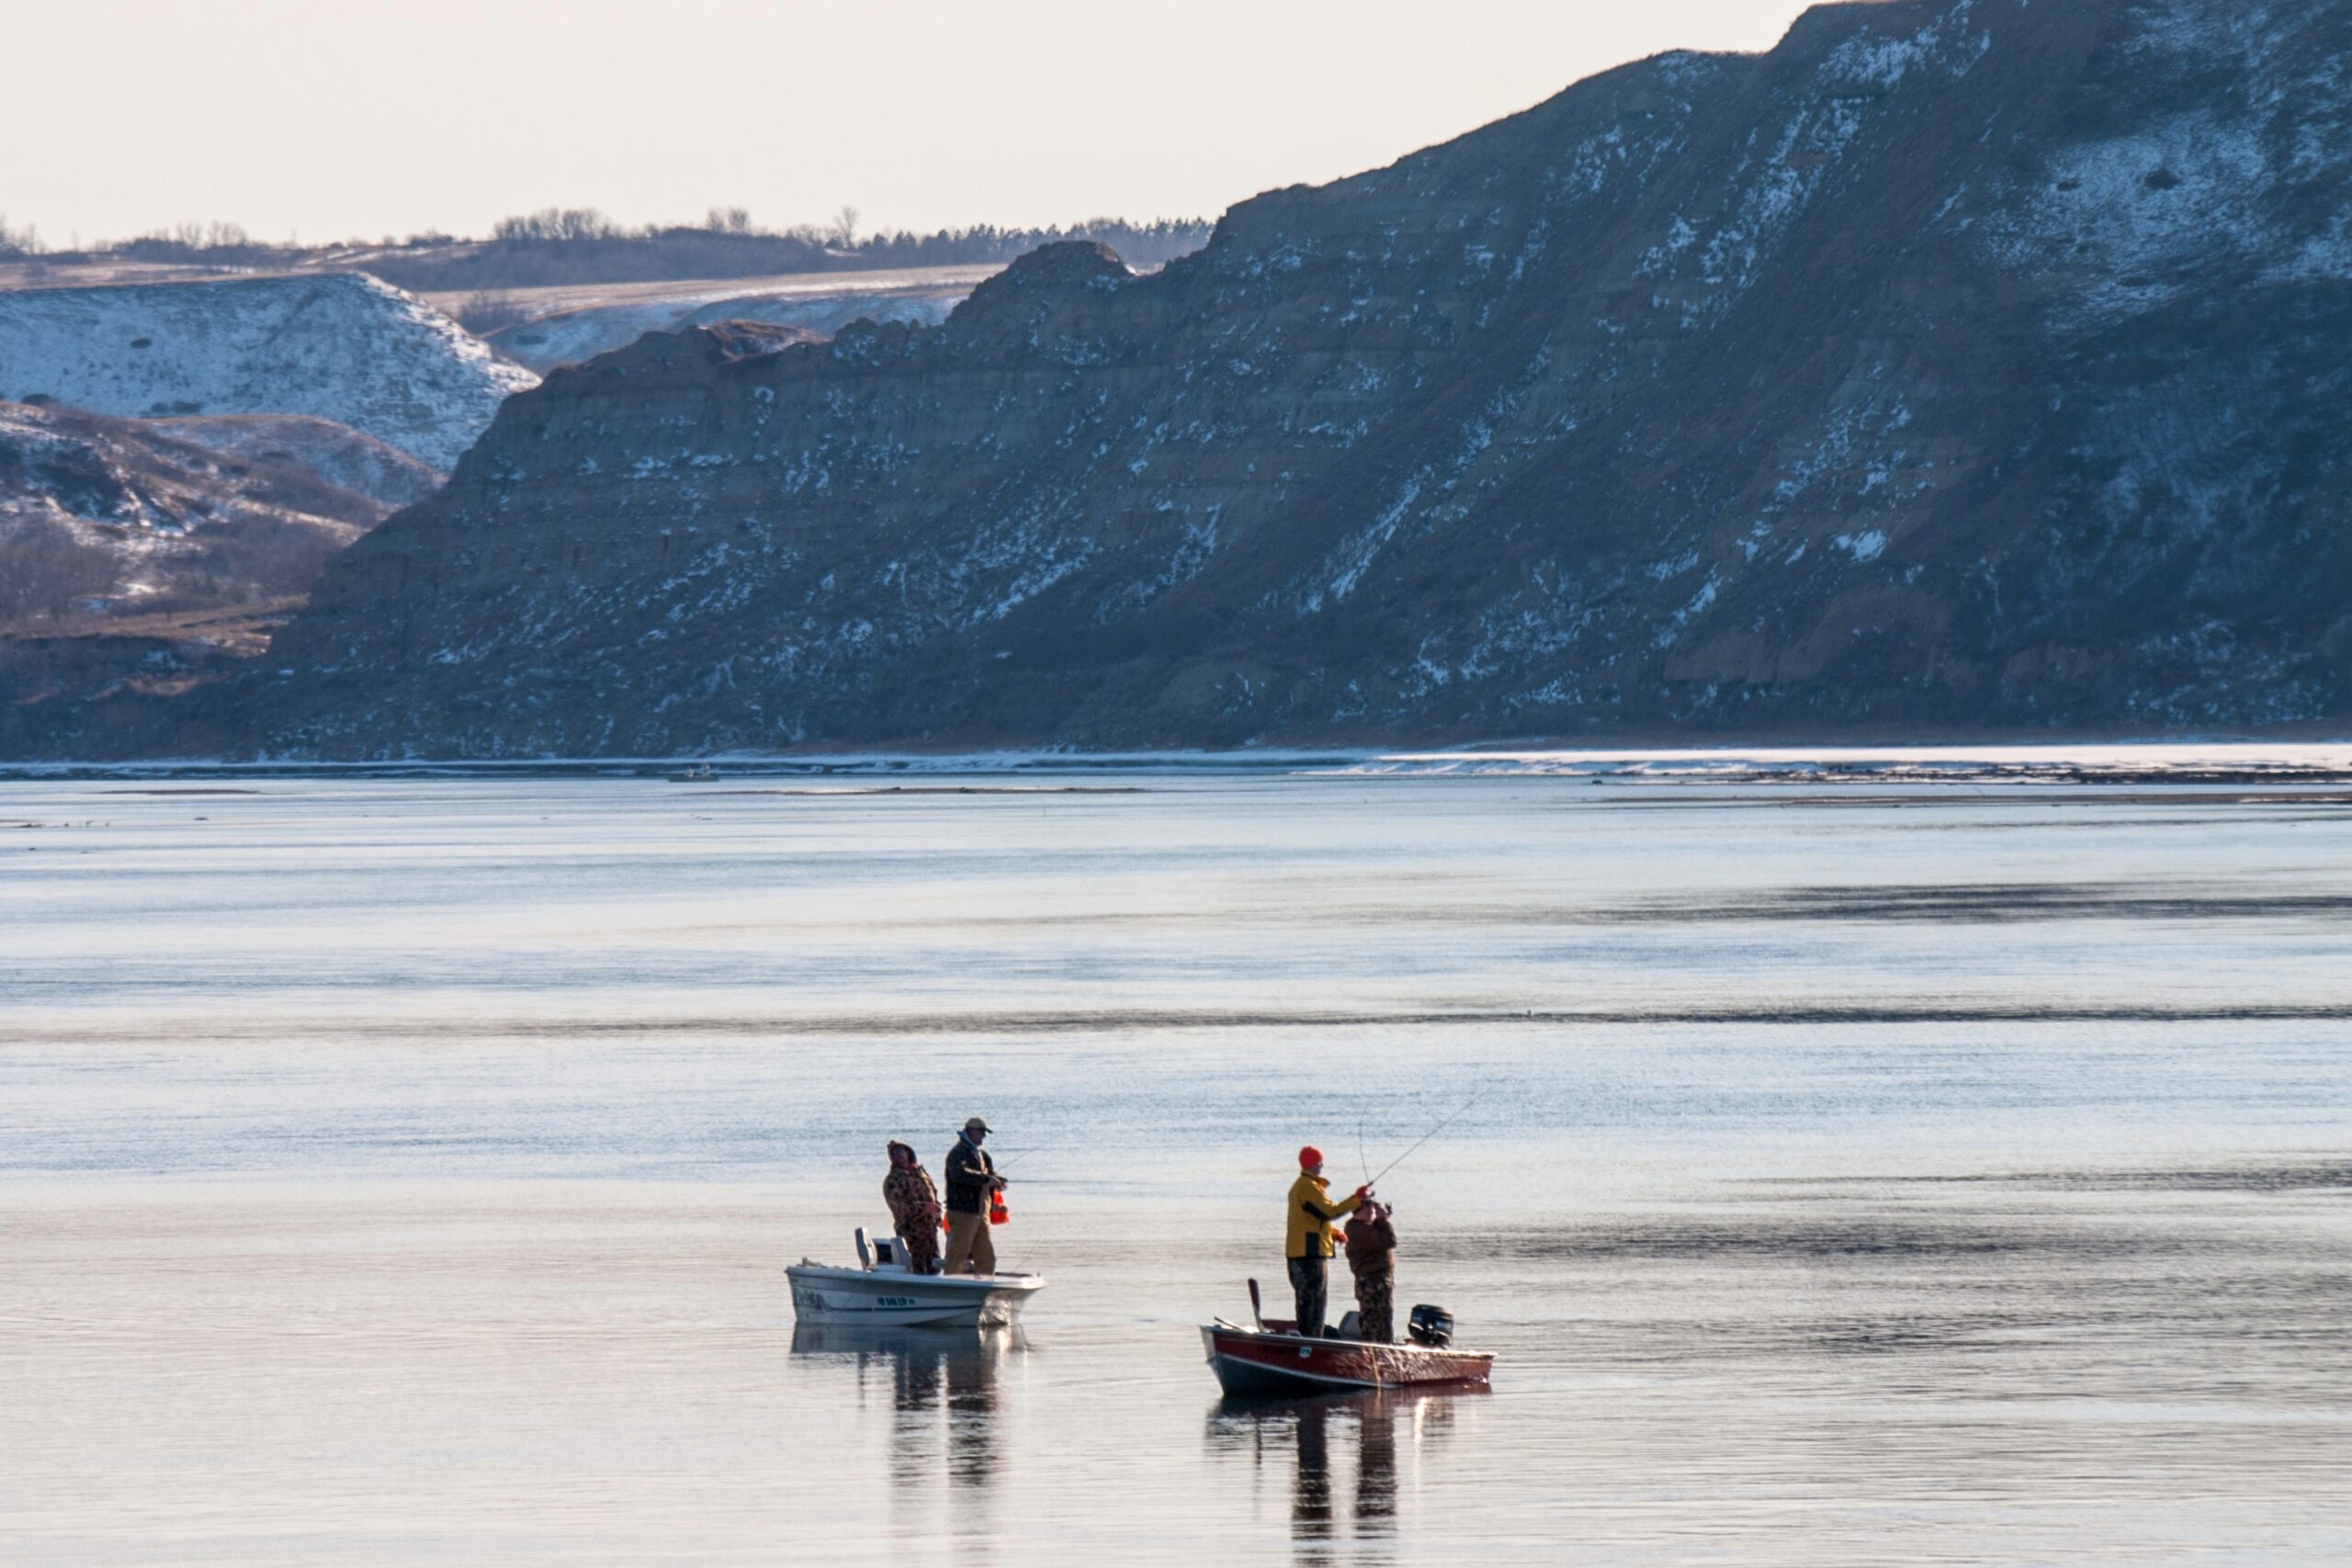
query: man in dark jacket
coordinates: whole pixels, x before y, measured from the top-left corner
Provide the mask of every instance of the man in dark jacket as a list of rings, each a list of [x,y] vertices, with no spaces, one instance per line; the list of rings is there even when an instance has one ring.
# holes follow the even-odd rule
[[[1344,1249],[1353,1279],[1358,1309],[1359,1338],[1384,1343],[1393,1341],[1394,1262],[1396,1236],[1389,1213],[1377,1201],[1366,1201],[1346,1225]]]
[[[944,1163],[948,1235],[944,1271],[950,1276],[964,1273],[994,1274],[996,1261],[988,1219],[989,1194],[1003,1188],[1007,1179],[997,1174],[982,1145],[989,1131],[982,1118],[969,1118],[956,1145],[949,1152]]]

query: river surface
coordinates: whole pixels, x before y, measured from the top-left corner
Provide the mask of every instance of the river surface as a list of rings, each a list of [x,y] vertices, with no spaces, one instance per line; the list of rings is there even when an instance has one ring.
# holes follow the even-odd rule
[[[2339,795],[2137,784],[1734,784],[1415,773],[1148,773],[854,780],[14,780],[0,801],[0,1561],[29,1564],[994,1562],[2336,1564],[2352,1558],[2352,814]],[[1194,1325],[1246,1313],[1249,1275],[1280,1293],[1281,1197],[1309,1139],[1348,1186],[1455,1116],[1379,1185],[1399,1208],[1399,1303],[1439,1302],[1498,1363],[1491,1393],[1246,1405],[1219,1400]],[[1002,1258],[1051,1277],[1016,1335],[796,1333],[783,1265],[851,1257],[853,1226],[879,1221],[884,1139],[912,1140],[934,1173],[963,1118],[985,1113],[1013,1182]]]

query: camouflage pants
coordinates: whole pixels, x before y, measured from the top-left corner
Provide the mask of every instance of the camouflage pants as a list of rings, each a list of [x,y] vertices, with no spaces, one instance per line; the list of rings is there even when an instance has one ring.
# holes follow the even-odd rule
[[[1390,1342],[1394,1337],[1394,1271],[1385,1270],[1357,1276],[1354,1282],[1358,1311],[1360,1337],[1367,1341]]]
[[[936,1224],[917,1224],[900,1230],[899,1235],[905,1245],[909,1264],[915,1273],[928,1274],[932,1272],[938,1260],[941,1232]]]
[[[1311,1251],[1307,1256],[1287,1259],[1287,1272],[1294,1292],[1295,1320],[1297,1332],[1309,1337],[1321,1337],[1325,1325],[1328,1282],[1328,1259]]]

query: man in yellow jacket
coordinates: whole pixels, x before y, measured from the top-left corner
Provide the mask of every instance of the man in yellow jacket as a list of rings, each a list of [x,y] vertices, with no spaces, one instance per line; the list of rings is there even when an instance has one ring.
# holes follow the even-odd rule
[[[1350,1197],[1334,1201],[1328,1195],[1329,1182],[1322,1177],[1323,1155],[1318,1148],[1309,1145],[1299,1151],[1300,1174],[1289,1191],[1286,1250],[1288,1273],[1294,1292],[1297,1330],[1303,1336],[1320,1337],[1323,1331],[1327,1299],[1327,1271],[1334,1243],[1333,1222],[1354,1212],[1369,1196],[1368,1190],[1361,1187]]]

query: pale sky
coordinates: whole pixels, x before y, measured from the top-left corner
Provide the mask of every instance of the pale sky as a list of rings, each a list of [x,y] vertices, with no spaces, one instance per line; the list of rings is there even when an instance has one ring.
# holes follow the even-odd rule
[[[742,204],[763,223],[815,221],[853,202],[867,229],[1063,222],[1095,215],[1211,217],[1257,191],[1363,171],[1526,107],[1591,73],[1668,48],[1769,49],[1804,6],[1781,0],[0,0],[0,67],[8,122],[0,136],[0,212],[54,244],[125,235],[185,220],[241,221],[259,238],[314,241],[428,230],[477,234],[501,215],[548,206],[598,206],[623,222],[697,219],[710,205]]]

